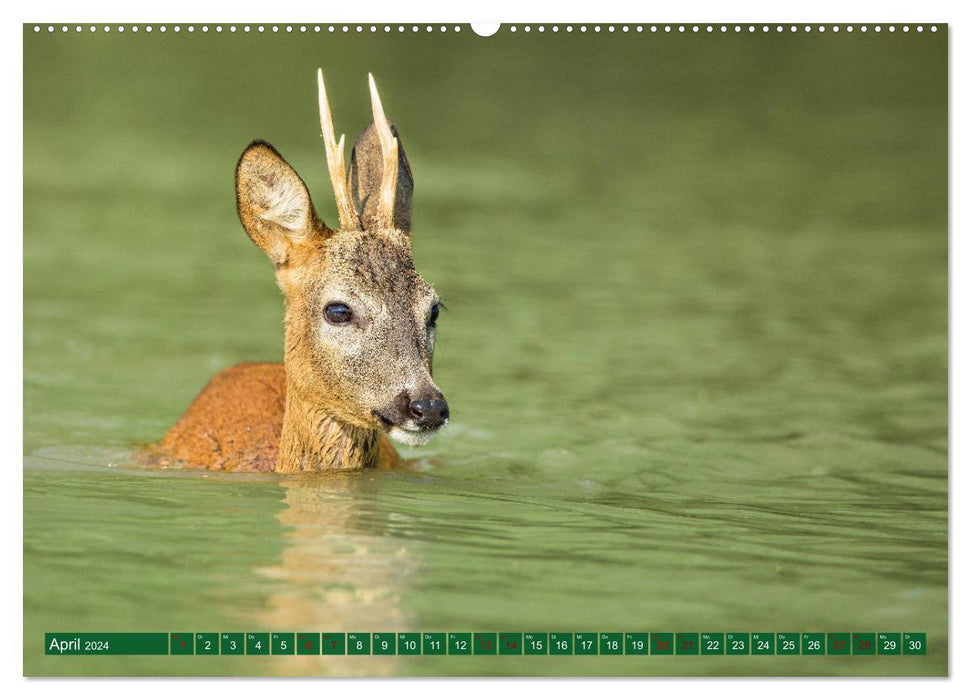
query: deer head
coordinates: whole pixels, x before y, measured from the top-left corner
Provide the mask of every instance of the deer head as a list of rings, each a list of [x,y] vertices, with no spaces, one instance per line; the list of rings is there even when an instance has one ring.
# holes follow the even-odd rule
[[[304,182],[272,146],[262,141],[252,143],[242,154],[236,170],[237,211],[246,233],[274,264],[277,282],[285,297],[285,359],[289,411],[290,396],[352,426],[385,430],[397,442],[423,444],[448,422],[448,405],[432,378],[432,365],[440,303],[436,292],[415,270],[411,246],[412,174],[397,132],[385,115],[373,78],[369,75],[373,122],[359,135],[352,152],[349,171],[345,174],[344,135],[336,140],[322,72],[318,71],[320,122],[339,218],[339,228],[328,227],[317,215]]]

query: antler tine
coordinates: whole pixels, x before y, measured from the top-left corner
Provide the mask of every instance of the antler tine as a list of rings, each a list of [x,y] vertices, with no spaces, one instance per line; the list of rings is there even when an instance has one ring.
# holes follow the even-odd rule
[[[322,70],[319,68],[317,73],[318,83],[318,95],[321,130],[324,143],[329,174],[333,186],[340,224],[342,230],[355,230],[360,228],[360,222],[355,208],[347,190],[346,173],[344,158],[344,135],[342,134],[339,141],[335,138],[335,131],[326,92]]]
[[[379,225],[392,229],[394,213],[398,170],[398,140],[394,137],[389,123],[385,115],[373,76],[370,72],[368,76],[372,107],[373,119],[381,146],[383,161],[382,176],[377,217]]]

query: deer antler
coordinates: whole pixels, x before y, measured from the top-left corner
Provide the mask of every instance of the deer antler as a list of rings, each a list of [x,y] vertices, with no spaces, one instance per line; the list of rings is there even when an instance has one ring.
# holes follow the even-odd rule
[[[394,137],[389,123],[385,115],[373,76],[370,72],[368,75],[374,125],[380,142],[383,159],[382,178],[379,196],[378,209],[375,216],[376,225],[385,228],[393,228],[393,224],[398,170],[398,140]]]
[[[344,159],[344,135],[342,134],[339,140],[335,139],[335,131],[326,92],[322,70],[319,68],[317,73],[319,106],[321,130],[324,143],[328,168],[334,191],[341,229],[346,230],[356,230],[361,228],[359,218],[347,189],[345,164]]]

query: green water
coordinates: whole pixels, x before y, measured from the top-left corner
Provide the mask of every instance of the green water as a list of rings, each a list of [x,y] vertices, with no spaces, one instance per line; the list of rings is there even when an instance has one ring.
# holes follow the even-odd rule
[[[947,672],[947,215],[946,34],[511,35],[483,38],[459,35],[162,35],[24,34],[24,661],[26,674],[943,674]],[[414,460],[410,471],[296,478],[139,469],[132,458],[137,445],[159,439],[213,373],[238,361],[282,358],[282,309],[269,264],[246,238],[235,216],[232,177],[237,156],[251,138],[269,139],[305,178],[326,221],[337,220],[317,132],[314,71],[324,65],[338,130],[353,138],[368,118],[365,72],[373,70],[416,173],[414,248],[418,267],[446,299],[435,368],[455,423],[446,436],[404,454]],[[53,658],[41,654],[44,631],[927,631],[927,657],[464,658]]]

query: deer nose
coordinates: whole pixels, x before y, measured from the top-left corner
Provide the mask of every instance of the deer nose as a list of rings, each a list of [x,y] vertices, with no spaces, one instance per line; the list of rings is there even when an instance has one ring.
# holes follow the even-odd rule
[[[440,395],[434,398],[423,398],[411,401],[409,405],[409,410],[417,426],[422,429],[437,429],[446,423],[449,417],[449,411],[447,401]]]

